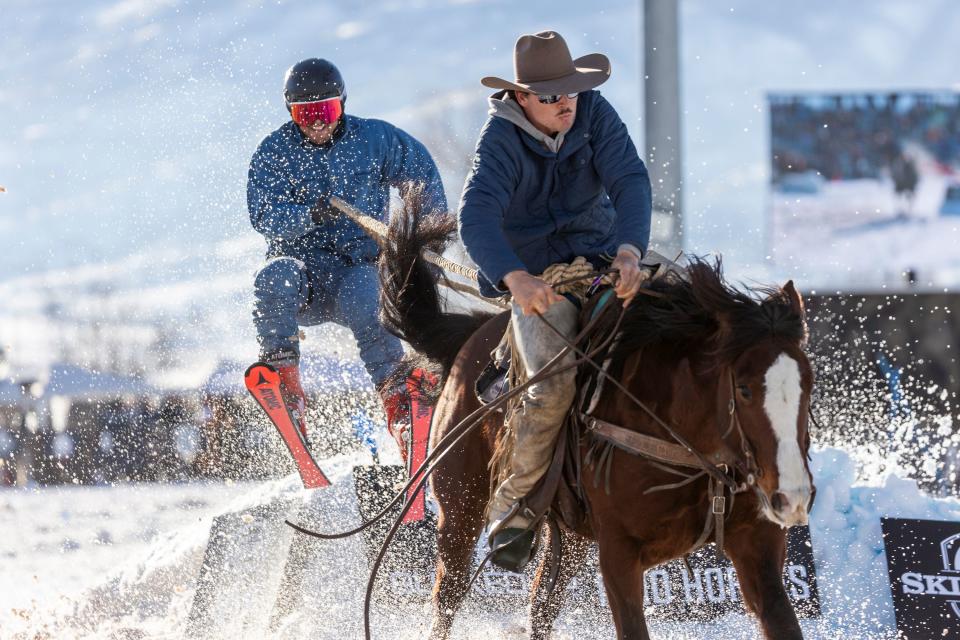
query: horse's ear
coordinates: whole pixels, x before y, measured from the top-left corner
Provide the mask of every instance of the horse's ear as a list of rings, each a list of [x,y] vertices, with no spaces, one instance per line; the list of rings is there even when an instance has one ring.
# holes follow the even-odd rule
[[[799,316],[804,317],[804,306],[802,298],[798,292],[794,285],[793,280],[789,280],[782,288],[788,299],[791,307]]]

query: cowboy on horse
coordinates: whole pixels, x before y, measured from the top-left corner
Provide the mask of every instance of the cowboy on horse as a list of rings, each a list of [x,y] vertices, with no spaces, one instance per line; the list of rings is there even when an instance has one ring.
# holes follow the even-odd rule
[[[387,329],[407,343],[437,380],[429,454],[391,506],[407,498],[372,567],[365,600],[365,633],[370,637],[370,610],[377,573],[391,541],[429,478],[437,506],[437,557],[430,639],[448,639],[458,609],[485,563],[472,570],[475,543],[486,524],[492,548],[488,557],[502,567],[518,571],[529,561],[537,534],[546,549],[531,590],[531,638],[548,638],[570,582],[585,565],[589,542],[595,540],[601,573],[618,638],[649,638],[645,615],[643,574],[650,568],[712,543],[734,563],[745,605],[756,614],[765,638],[800,640],[803,634],[782,582],[787,527],[807,522],[815,491],[807,459],[813,371],[804,349],[806,330],[802,300],[793,283],[741,292],[725,283],[720,265],[693,258],[684,270],[646,250],[651,208],[649,178],[618,116],[593,88],[606,80],[610,65],[602,55],[572,60],[559,35],[547,32],[520,38],[516,48],[516,81],[485,78],[487,86],[510,87],[495,95],[457,218],[430,213],[429,200],[409,191],[404,214],[392,216],[379,261],[381,319]],[[511,293],[510,310],[497,314],[445,310],[439,284],[465,292],[473,289],[443,279],[435,267],[474,279],[487,297]],[[511,350],[511,388],[487,405],[477,392],[492,351],[505,334]],[[456,228],[480,272],[446,266],[441,255]],[[582,311],[563,289],[581,275],[589,277]],[[363,530],[390,512],[390,507],[353,531],[328,534],[296,529],[321,538],[341,538]],[[620,281],[595,296],[593,283],[616,268]],[[587,260],[586,273],[568,274]]]
[[[541,276],[549,266],[583,257],[595,268],[610,267],[620,273],[615,292],[626,304],[637,292],[647,274],[639,266],[649,241],[651,217],[651,188],[647,171],[617,112],[595,88],[610,78],[609,58],[596,52],[573,60],[563,37],[552,30],[518,38],[514,52],[514,81],[485,76],[481,83],[498,91],[489,98],[489,118],[483,127],[459,206],[458,223],[462,243],[480,271],[480,291],[489,297],[511,294],[511,333],[520,361],[514,364],[531,377],[560,352],[577,330],[579,303],[573,296],[560,294]],[[487,523],[494,564],[518,572],[529,562],[534,536],[531,514],[522,512],[520,502],[545,472],[564,417],[575,395],[575,369],[570,369],[527,387],[511,425],[517,439],[506,470],[487,507]],[[544,320],[564,335],[554,334]]]

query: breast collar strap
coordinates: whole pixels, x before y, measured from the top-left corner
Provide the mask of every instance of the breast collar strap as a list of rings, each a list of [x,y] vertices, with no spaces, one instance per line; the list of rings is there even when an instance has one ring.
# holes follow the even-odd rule
[[[580,421],[590,433],[630,453],[662,463],[701,469],[716,483],[721,484],[733,493],[740,493],[756,486],[756,480],[760,474],[750,443],[742,429],[735,399],[735,384],[733,374],[729,373],[731,395],[726,404],[729,423],[725,431],[721,431],[721,447],[709,454],[700,453],[680,437],[678,433],[608,373],[609,360],[602,367],[598,367],[597,387],[591,395],[588,409],[578,412]],[[592,413],[598,403],[602,380],[610,380],[669,434],[676,442],[666,440],[638,432],[596,417]],[[740,456],[728,444],[728,435],[735,430],[740,437]],[[741,477],[740,483],[734,477],[735,473]],[[719,393],[726,386],[721,383]]]
[[[698,457],[684,446],[655,437],[628,429],[596,417],[583,413],[580,418],[588,431],[630,453],[655,460],[659,462],[693,468],[703,467]],[[706,457],[712,464],[732,466],[736,463],[735,458],[725,446]]]

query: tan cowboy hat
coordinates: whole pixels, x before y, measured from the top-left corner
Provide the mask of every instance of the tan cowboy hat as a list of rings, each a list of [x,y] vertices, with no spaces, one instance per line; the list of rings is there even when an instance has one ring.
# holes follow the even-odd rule
[[[488,76],[481,80],[482,85],[495,89],[506,89],[545,95],[565,94],[585,91],[599,86],[609,78],[611,71],[609,59],[604,54],[592,53],[573,60],[563,37],[554,31],[543,31],[533,35],[522,35],[516,42],[514,53],[515,82],[511,82],[498,77]]]

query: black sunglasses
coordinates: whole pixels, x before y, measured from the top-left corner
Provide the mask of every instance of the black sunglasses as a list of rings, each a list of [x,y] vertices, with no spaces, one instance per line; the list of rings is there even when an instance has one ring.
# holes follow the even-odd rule
[[[538,101],[542,104],[554,104],[560,101],[564,94],[568,99],[572,100],[578,98],[578,92],[573,93],[552,95],[536,95]]]

